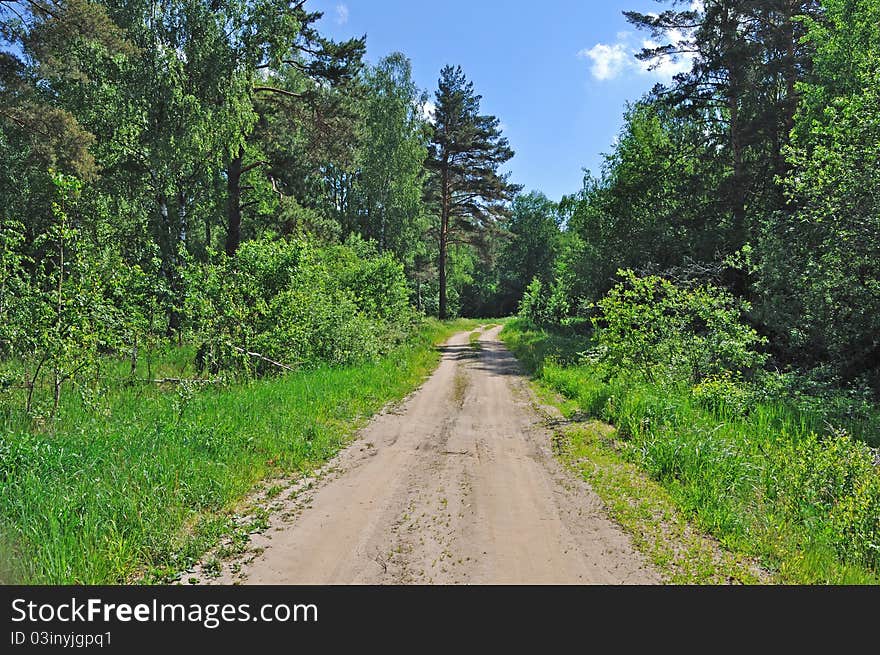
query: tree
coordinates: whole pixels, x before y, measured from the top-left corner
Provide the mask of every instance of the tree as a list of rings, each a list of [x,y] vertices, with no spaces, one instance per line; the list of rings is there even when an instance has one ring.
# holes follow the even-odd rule
[[[424,213],[422,195],[425,174],[424,163],[427,153],[427,131],[420,115],[420,108],[424,100],[412,79],[411,63],[401,53],[395,53],[379,61],[378,65],[365,73],[365,94],[364,123],[357,163],[358,173],[355,186],[361,213],[360,234],[365,238],[376,240],[380,252],[391,251],[402,261],[410,263],[424,227],[421,223]]]
[[[537,277],[547,287],[553,280],[555,260],[560,244],[560,219],[556,205],[540,192],[533,191],[524,195],[517,195],[513,202],[510,217],[503,221],[502,227],[508,237],[502,242],[496,266],[499,288],[495,302],[497,315],[506,316],[515,312],[529,282]]]
[[[708,0],[699,5],[681,0],[667,0],[673,6],[688,4],[685,10],[670,9],[657,14],[624,12],[628,20],[639,28],[648,30],[656,41],[638,53],[638,58],[658,64],[667,58],[692,57],[692,69],[675,77],[672,87],[660,94],[667,103],[689,119],[701,124],[706,144],[727,170],[716,191],[723,201],[721,223],[726,238],[719,244],[728,255],[752,240],[759,217],[786,204],[778,178],[786,172],[782,152],[787,142],[797,98],[796,84],[808,71],[811,46],[802,44],[803,18],[821,14],[817,0]],[[730,283],[738,293],[748,293],[748,282],[736,271],[731,271]]]
[[[803,98],[795,118],[791,146],[787,151],[790,170],[786,185],[794,212],[778,213],[766,221],[756,257],[762,298],[768,322],[773,323],[784,353],[810,366],[827,361],[847,383],[861,378],[880,392],[880,243],[880,92],[880,4],[875,0],[826,0],[823,20],[808,21],[808,41],[816,48],[812,79],[797,86]]]
[[[716,219],[725,209],[717,191],[725,175],[723,163],[718,160],[699,123],[683,117],[663,99],[649,96],[628,107],[614,149],[606,155],[600,178],[588,177],[581,192],[562,201],[560,211],[566,215],[564,247],[558,258],[558,286],[562,287],[574,314],[585,318],[590,304],[605,295],[615,283],[617,269],[633,269],[643,273],[659,273],[676,280],[716,278],[718,252],[729,238]]]
[[[447,261],[450,243],[472,243],[493,226],[494,222],[507,211],[506,205],[519,188],[508,182],[508,175],[499,173],[499,167],[511,159],[514,153],[499,129],[499,118],[479,114],[481,97],[475,94],[472,82],[467,81],[461,67],[446,66],[442,69],[436,94],[435,127],[426,164],[431,174],[428,184],[428,197],[439,209],[439,229],[438,233],[439,317],[447,318]]]
[[[263,116],[266,111],[274,112],[276,120],[290,113],[300,119],[308,115],[313,129],[333,133],[332,116],[339,113],[338,96],[332,92],[338,88],[344,89],[359,73],[365,48],[365,37],[337,43],[322,36],[313,25],[324,14],[305,10],[303,0],[292,4],[286,0],[262,0],[252,5],[251,11],[239,15],[238,27],[230,34],[228,47],[238,64],[238,73],[250,79],[253,85],[244,99]],[[278,189],[274,162],[267,160],[262,144],[256,142],[267,130],[253,129],[253,125],[241,134],[241,143],[233,150],[226,168],[227,192],[227,224],[225,250],[230,257],[235,253],[241,241],[241,222],[243,209],[260,203],[259,193],[252,200],[243,200],[244,192],[259,188],[260,182],[241,183],[247,174],[261,171],[274,192],[284,196]],[[273,97],[280,107],[272,107],[256,99],[257,95]],[[241,3],[229,2],[231,8],[239,7]],[[256,128],[268,126],[266,120]]]
[[[131,45],[109,17],[104,7],[88,0],[48,0],[37,2],[30,0],[1,0],[0,5],[0,128],[19,144],[18,152],[25,154],[20,164],[37,169],[44,176],[49,168],[59,169],[84,179],[92,179],[96,173],[94,157],[89,149],[95,137],[87,131],[70,111],[60,106],[54,100],[59,82],[88,79],[85,71],[77,65],[77,54],[87,51],[98,60],[110,54],[132,53]]]

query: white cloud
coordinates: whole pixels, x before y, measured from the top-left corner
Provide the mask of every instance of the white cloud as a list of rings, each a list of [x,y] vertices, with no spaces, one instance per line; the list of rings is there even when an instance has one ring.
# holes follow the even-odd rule
[[[693,65],[693,55],[687,54],[678,56],[674,59],[670,56],[665,56],[649,61],[635,61],[643,73],[652,74],[665,80],[671,80],[675,75],[689,71]],[[668,33],[669,43],[675,44],[687,39],[686,35],[677,30]],[[645,40],[641,43],[643,48],[653,48],[660,47],[660,43],[650,40]]]
[[[426,100],[420,107],[420,112],[422,119],[428,122],[433,124],[435,121],[436,104],[429,100]]]
[[[617,43],[610,45],[600,43],[589,49],[581,50],[577,55],[592,60],[591,74],[598,80],[605,80],[614,79],[629,66],[632,55],[623,43]]]
[[[665,55],[657,59],[642,61],[636,58],[636,54],[644,48],[657,48],[660,44],[651,40],[643,40],[637,44],[632,32],[618,32],[616,43],[610,44],[599,43],[592,47],[578,52],[579,57],[589,59],[592,63],[590,70],[594,78],[601,81],[614,79],[628,72],[653,76],[662,81],[670,82],[675,75],[689,71],[692,67],[694,59],[690,54],[679,55],[674,58]],[[688,35],[678,30],[672,30],[667,35],[669,43],[675,44],[687,40]],[[691,5],[694,10],[702,11],[702,0],[694,0]]]
[[[337,24],[342,25],[348,22],[349,14],[349,10],[346,4],[338,4],[335,8],[336,16],[336,20]]]

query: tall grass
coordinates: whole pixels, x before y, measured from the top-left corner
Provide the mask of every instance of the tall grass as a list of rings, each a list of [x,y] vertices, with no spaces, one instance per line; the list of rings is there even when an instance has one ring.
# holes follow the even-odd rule
[[[334,454],[365,419],[391,400],[401,398],[420,383],[437,362],[438,354],[433,345],[454,331],[472,326],[472,322],[442,323],[431,321],[395,352],[375,363],[345,368],[324,368],[222,388],[115,386],[100,401],[67,393],[55,421],[42,425],[12,409],[0,415],[0,547],[0,571],[8,580],[57,584],[123,583],[145,569],[174,570],[185,566],[214,542],[228,526],[226,512],[264,477],[307,471]],[[172,349],[158,357],[153,370],[183,371],[192,355]]]
[[[638,464],[669,491],[675,502],[702,527],[735,552],[758,558],[785,583],[877,583],[880,570],[880,481],[873,451],[867,443],[877,443],[880,412],[829,412],[818,398],[805,405],[783,396],[744,390],[733,384],[720,384],[720,391],[684,385],[661,387],[625,377],[606,380],[592,363],[560,359],[558,355],[572,349],[571,344],[521,322],[511,322],[501,334],[509,346],[545,384],[575,402],[584,412],[616,425],[622,456]]]

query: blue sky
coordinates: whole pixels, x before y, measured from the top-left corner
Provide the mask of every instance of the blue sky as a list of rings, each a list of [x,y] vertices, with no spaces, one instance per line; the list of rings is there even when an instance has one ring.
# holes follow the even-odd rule
[[[372,64],[393,51],[401,51],[411,59],[416,83],[433,95],[440,69],[446,64],[460,64],[482,98],[482,111],[498,116],[517,156],[508,165],[514,182],[524,185],[526,190],[539,189],[554,200],[581,188],[584,167],[597,173],[618,132],[626,102],[640,97],[659,81],[668,81],[681,64],[666,61],[659,70],[648,71],[632,55],[649,35],[635,31],[623,18],[622,10],[656,11],[663,7],[653,0],[548,0],[544,3],[492,0],[446,0],[437,4],[412,0],[311,0],[307,6],[326,13],[319,26],[324,34],[337,39],[367,34],[367,58]]]

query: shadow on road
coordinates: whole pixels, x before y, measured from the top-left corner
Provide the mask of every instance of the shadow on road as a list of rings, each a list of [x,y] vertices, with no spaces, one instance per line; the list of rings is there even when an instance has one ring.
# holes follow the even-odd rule
[[[524,376],[524,371],[518,361],[502,343],[496,341],[484,342],[480,341],[478,349],[468,345],[446,345],[438,347],[439,351],[454,361],[471,361],[473,368],[498,375],[513,376]]]

